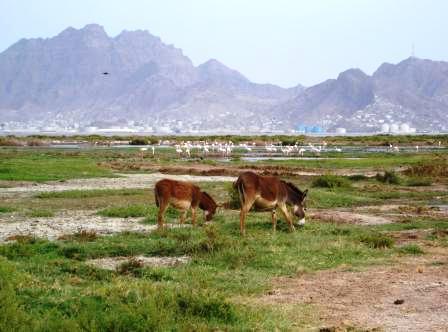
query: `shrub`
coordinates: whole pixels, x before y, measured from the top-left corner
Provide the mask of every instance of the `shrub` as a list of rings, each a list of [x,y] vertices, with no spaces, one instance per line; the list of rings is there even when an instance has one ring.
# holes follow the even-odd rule
[[[47,146],[49,145],[48,142],[38,139],[30,139],[32,140],[28,140],[27,143],[28,146]]]
[[[394,245],[394,240],[390,237],[386,235],[379,233],[375,233],[371,234],[366,234],[361,236],[359,241],[373,248],[390,248]]]
[[[7,138],[1,138],[0,136],[0,146],[24,146],[25,144],[21,141],[17,139],[11,138],[5,137]]]
[[[360,181],[366,180],[370,179],[366,176],[362,174],[356,174],[354,175],[348,176],[348,179],[354,181]]]
[[[432,185],[432,181],[430,179],[424,178],[411,178],[406,182],[407,186],[430,186]]]
[[[424,253],[423,249],[419,246],[415,244],[410,244],[400,247],[399,252],[406,254],[417,255],[424,254]]]
[[[448,177],[448,157],[438,157],[430,162],[426,162],[414,165],[405,170],[404,173],[405,174],[412,177]]]
[[[148,144],[148,140],[144,138],[134,138],[128,143],[131,145],[146,145]]]
[[[4,206],[0,206],[0,213],[6,213],[13,212],[16,210],[13,208]]]
[[[328,188],[332,189],[337,188],[347,188],[351,187],[349,180],[345,178],[340,176],[330,175],[322,175],[313,180],[312,185],[314,187]]]
[[[124,262],[117,267],[117,273],[124,275],[131,275],[136,276],[140,274],[141,269],[143,266],[143,261],[138,259],[134,257],[131,257],[130,259]]]
[[[377,181],[388,184],[400,184],[401,182],[401,180],[399,176],[393,171],[385,171],[385,174],[377,173],[375,177]]]

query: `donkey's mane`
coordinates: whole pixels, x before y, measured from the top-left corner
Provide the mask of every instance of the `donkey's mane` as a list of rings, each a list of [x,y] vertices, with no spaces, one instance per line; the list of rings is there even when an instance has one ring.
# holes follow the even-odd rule
[[[215,206],[216,206],[216,203],[210,195],[206,192],[201,192],[201,195],[205,197],[208,202]]]
[[[296,193],[300,195],[301,197],[303,194],[303,193],[297,186],[290,182],[285,182],[286,185],[292,190]]]

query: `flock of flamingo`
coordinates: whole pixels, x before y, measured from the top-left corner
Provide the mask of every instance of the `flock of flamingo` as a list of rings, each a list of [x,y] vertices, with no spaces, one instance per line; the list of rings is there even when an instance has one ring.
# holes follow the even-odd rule
[[[181,157],[184,156],[190,157],[193,149],[201,151],[203,155],[214,154],[219,154],[224,157],[230,157],[235,150],[246,152],[258,151],[256,152],[276,153],[280,152],[285,156],[289,156],[293,154],[303,156],[306,151],[308,151],[319,154],[320,152],[327,151],[331,151],[342,152],[342,149],[336,148],[327,149],[327,143],[324,141],[321,145],[316,146],[310,143],[306,146],[299,146],[298,141],[293,145],[282,145],[281,142],[275,146],[273,143],[267,143],[263,146],[257,146],[255,142],[249,143],[243,143],[236,145],[231,141],[222,143],[223,142],[218,142],[208,143],[207,141],[200,143],[192,143],[188,141],[174,146],[177,154]]]
[[[277,144],[267,143],[263,146],[257,146],[255,142],[249,143],[242,143],[235,145],[232,141],[224,142],[217,142],[217,141],[210,143],[206,141],[199,143],[194,143],[187,141],[174,145],[175,151],[179,157],[191,157],[193,149],[200,152],[204,157],[210,154],[218,154],[224,157],[230,157],[235,150],[243,151],[247,153],[253,152],[280,153],[284,156],[294,155],[303,157],[305,152],[310,152],[317,156],[322,152],[342,152],[342,149],[338,147],[334,147],[328,148],[328,144],[324,141],[318,145],[310,143],[306,146],[300,146],[297,141],[294,145],[284,145],[280,142]],[[155,153],[155,146],[153,145],[149,147],[141,147],[140,150],[142,155],[150,149],[154,157]],[[400,152],[400,147],[389,143],[388,150],[390,152]],[[417,153],[420,147],[416,144],[415,149]],[[442,146],[440,140],[438,143],[439,148]]]

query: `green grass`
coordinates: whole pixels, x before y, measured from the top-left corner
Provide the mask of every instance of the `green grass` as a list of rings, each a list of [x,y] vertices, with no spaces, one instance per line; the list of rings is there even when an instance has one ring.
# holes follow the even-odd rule
[[[350,188],[351,186],[351,182],[346,178],[340,176],[330,175],[324,175],[317,177],[313,180],[312,185],[312,187],[325,188],[335,189],[336,188]]]
[[[307,198],[307,205],[312,208],[324,208],[347,207],[368,205],[372,205],[379,202],[378,198],[370,197],[364,195],[360,195],[359,192],[354,191],[350,190],[331,190],[314,188],[309,191],[309,198]]]
[[[297,313],[293,320],[275,307],[246,305],[231,299],[243,296],[259,296],[270,288],[271,277],[286,275],[294,276],[298,271],[314,271],[345,265],[359,266],[387,260],[395,252],[387,248],[376,248],[360,240],[371,232],[355,226],[338,226],[329,224],[311,223],[295,233],[289,233],[285,222],[280,221],[277,233],[272,234],[269,215],[265,213],[254,213],[249,215],[247,223],[247,236],[242,239],[238,233],[238,212],[226,212],[218,215],[214,223],[205,227],[173,229],[144,234],[126,233],[83,241],[68,238],[61,241],[52,242],[34,239],[0,246],[0,255],[6,258],[0,261],[0,265],[9,272],[0,275],[0,279],[10,283],[8,291],[9,308],[0,307],[0,316],[16,315],[21,318],[15,322],[17,329],[58,329],[69,328],[76,331],[84,328],[102,330],[138,330],[144,326],[157,330],[254,330],[293,329],[292,323],[310,324],[308,314]],[[124,274],[97,269],[83,264],[86,259],[113,256],[133,256],[137,255],[160,255],[167,256],[188,255],[193,258],[189,264],[176,268],[144,268],[136,266],[126,267]],[[14,310],[10,314],[3,310]]]
[[[40,153],[35,151],[31,152],[15,152],[8,149],[6,150],[0,150],[0,180],[29,181],[35,181],[40,182],[54,180],[64,180],[76,178],[109,177],[114,175],[110,170],[98,167],[93,159],[85,156],[69,156],[55,153],[56,155],[49,153]]]
[[[402,245],[399,249],[399,252],[403,254],[414,255],[419,255],[424,254],[424,251],[419,245],[415,244],[408,244],[403,246]]]
[[[139,195],[145,192],[143,189],[96,189],[92,190],[71,190],[55,192],[42,192],[35,195],[34,197],[44,199],[60,198],[79,199],[98,197],[123,196]]]
[[[239,235],[239,212],[219,209],[212,223],[201,227],[166,229],[144,234],[126,232],[102,237],[92,232],[81,231],[52,242],[28,236],[18,237],[16,243],[0,244],[0,331],[65,331],[143,331],[147,330],[176,331],[245,331],[302,330],[320,326],[316,308],[305,304],[282,306],[262,304],[256,300],[272,288],[272,279],[279,276],[295,277],[299,274],[344,266],[350,268],[387,263],[400,256],[421,254],[422,248],[415,245],[397,247],[387,232],[411,229],[435,229],[427,240],[441,246],[448,246],[447,237],[448,222],[446,218],[424,217],[404,219],[394,224],[371,226],[341,225],[317,222],[309,218],[304,228],[290,234],[281,214],[276,234],[272,233],[269,213],[249,213],[246,224],[247,235],[243,238]],[[62,151],[14,149],[0,149],[0,177],[9,174],[16,180],[44,181],[97,176],[111,176],[112,172],[101,167],[97,163],[126,162],[131,168],[141,160],[136,150]],[[12,197],[1,206],[6,212],[15,209],[29,215],[48,216],[61,209],[99,210],[98,215],[110,217],[140,217],[144,223],[155,224],[157,211],[152,191],[148,190],[79,190],[43,193],[34,196]],[[351,186],[311,187],[307,207],[327,209],[383,204],[396,200],[405,205],[423,204],[427,201],[448,199],[447,194],[441,191],[416,191],[410,187],[379,183],[362,177],[352,178]],[[358,160],[276,161],[265,163],[294,168],[389,168],[417,163],[432,155],[395,155],[378,154]],[[106,271],[86,264],[86,260],[114,256],[191,256],[189,264],[176,267],[144,267],[134,262],[121,266],[117,271]],[[232,198],[225,182],[198,184],[220,202],[227,202]],[[302,188],[311,185],[311,178],[291,178]],[[170,208],[166,215],[168,222],[177,223],[178,212]],[[167,152],[157,162],[174,163]],[[233,165],[242,165],[242,160],[234,160]]]
[[[98,215],[106,217],[116,217],[120,218],[139,217],[144,217],[150,214],[155,212],[155,208],[148,205],[129,205],[125,206],[113,207],[108,208],[98,211]]]
[[[0,213],[8,213],[16,211],[16,209],[12,207],[4,206],[0,206]]]
[[[54,213],[52,210],[44,209],[33,209],[35,210],[28,211],[25,216],[37,218],[42,217],[54,217]]]

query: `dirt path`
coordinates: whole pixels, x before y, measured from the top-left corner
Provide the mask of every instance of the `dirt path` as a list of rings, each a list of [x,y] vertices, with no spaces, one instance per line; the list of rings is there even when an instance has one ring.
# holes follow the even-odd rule
[[[445,254],[414,259],[392,266],[372,267],[360,272],[350,272],[338,270],[324,271],[295,278],[277,278],[273,280],[274,291],[262,297],[259,302],[272,305],[283,304],[294,304],[303,303],[316,305],[320,312],[321,325],[332,329],[352,327],[363,328],[379,328],[386,331],[448,331],[448,254],[445,249]]]
[[[215,182],[222,181],[227,182],[236,180],[236,177],[224,176],[206,176],[184,175],[171,175],[159,173],[151,173],[149,174],[116,174],[121,177],[113,178],[103,178],[77,179],[69,180],[62,182],[34,183],[22,183],[21,186],[5,188],[0,188],[0,196],[2,195],[16,193],[28,193],[54,191],[77,190],[108,189],[124,189],[137,188],[148,189],[153,187],[154,183],[163,178],[195,182]]]
[[[21,216],[6,216],[0,217],[0,243],[13,239],[17,236],[31,236],[41,238],[46,238],[50,240],[55,240],[64,235],[73,234],[82,230],[87,231],[94,232],[98,235],[105,235],[123,232],[127,231],[132,232],[150,232],[156,229],[157,225],[140,224],[141,218],[112,218],[95,215],[95,211],[66,211],[53,217],[39,218],[33,218]]]

